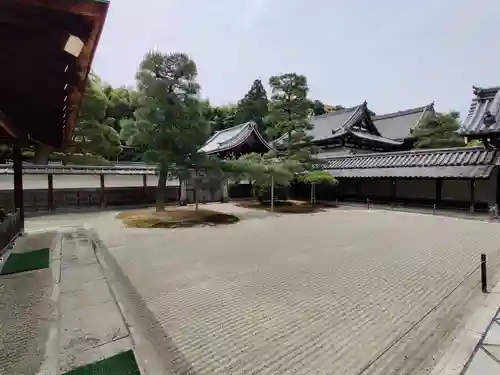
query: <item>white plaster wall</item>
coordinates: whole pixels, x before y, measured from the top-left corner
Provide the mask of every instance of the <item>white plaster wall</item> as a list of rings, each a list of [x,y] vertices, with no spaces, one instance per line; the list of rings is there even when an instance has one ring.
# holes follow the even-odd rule
[[[54,189],[96,188],[100,188],[100,175],[54,175],[53,179]],[[138,187],[143,186],[143,179],[142,175],[105,175],[105,187]],[[23,186],[24,190],[43,189],[48,189],[48,177],[44,174],[25,174],[23,177]],[[0,190],[13,190],[13,175],[0,175]],[[147,175],[147,186],[157,186],[158,180],[157,176],[151,175]],[[178,180],[168,180],[166,186],[179,186]]]

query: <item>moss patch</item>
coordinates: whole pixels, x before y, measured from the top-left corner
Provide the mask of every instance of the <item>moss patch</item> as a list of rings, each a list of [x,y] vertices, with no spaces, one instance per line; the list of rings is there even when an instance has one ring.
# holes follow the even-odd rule
[[[292,214],[303,213],[311,213],[315,212],[320,211],[325,207],[320,204],[312,204],[309,202],[290,200],[278,200],[274,202],[274,212],[281,213],[288,213]],[[244,208],[257,209],[271,211],[271,206],[270,202],[264,202],[251,201],[247,202],[242,202],[237,205]]]
[[[118,375],[140,375],[140,373],[132,350],[129,350],[106,359],[66,372],[65,375],[91,375],[95,374]]]
[[[153,210],[138,210],[122,212],[117,215],[127,227],[144,228],[165,228],[188,227],[203,225],[211,225],[230,224],[238,222],[239,218],[233,215],[204,209],[200,209],[196,211],[190,207],[185,208],[169,209],[163,212],[156,212]]]
[[[5,275],[34,270],[48,268],[49,264],[50,251],[49,247],[28,252],[22,253],[11,253],[8,258],[3,267],[0,273],[0,275]]]

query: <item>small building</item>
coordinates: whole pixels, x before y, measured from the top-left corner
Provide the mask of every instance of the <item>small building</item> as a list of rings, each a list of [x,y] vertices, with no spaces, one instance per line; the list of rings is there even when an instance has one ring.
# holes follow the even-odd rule
[[[254,152],[259,153],[264,153],[271,150],[272,146],[267,142],[259,131],[256,123],[252,121],[215,132],[198,151],[211,155],[216,155],[222,158],[235,157]]]
[[[273,149],[271,145],[267,142],[259,131],[256,123],[251,121],[215,132],[198,151],[209,155],[216,156],[222,159],[237,157],[245,154],[254,153],[264,153]],[[205,189],[198,192],[201,196],[196,197],[196,190],[191,178],[189,181],[180,181],[180,203],[183,205],[194,202],[197,197],[199,202],[219,200],[226,203],[229,199],[229,187],[227,179],[222,181],[220,189],[216,191],[209,191]],[[235,195],[240,195],[237,191]]]
[[[473,86],[473,92],[474,96],[472,100],[468,114],[466,118],[461,125],[460,134],[469,140],[478,139],[482,141],[486,148],[491,149],[496,149],[500,148],[500,86],[495,87],[483,88]]]
[[[343,155],[365,153],[403,151],[412,149],[415,141],[411,131],[427,116],[435,114],[433,103],[424,106],[377,116],[371,116],[366,101],[361,104],[353,107],[339,110],[312,118],[311,123],[314,127],[306,134],[312,138],[312,143],[320,148],[320,157],[324,158]],[[279,149],[286,136],[282,136],[275,141],[275,146]]]

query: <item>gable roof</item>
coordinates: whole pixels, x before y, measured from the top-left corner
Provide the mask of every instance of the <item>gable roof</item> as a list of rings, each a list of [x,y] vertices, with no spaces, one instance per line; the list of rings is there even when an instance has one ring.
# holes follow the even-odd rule
[[[496,153],[480,147],[474,148],[457,148],[417,150],[398,152],[388,152],[342,156],[324,159],[324,163],[318,167],[328,171],[338,178],[384,178],[388,177],[415,178],[488,178],[495,166],[496,158]]]
[[[382,136],[394,140],[402,140],[412,137],[411,132],[419,123],[427,113],[434,113],[434,104],[433,102],[427,105],[405,110],[385,114],[374,116],[372,118],[374,124]]]
[[[313,117],[310,122],[313,127],[312,129],[307,131],[306,134],[312,138],[312,142],[317,142],[335,138],[342,134],[359,121],[367,111],[366,102],[359,105],[331,112],[326,114]],[[286,133],[276,140],[275,139],[275,144],[281,144],[286,136]]]
[[[199,152],[203,152],[209,154],[214,154],[220,152],[227,151],[241,145],[253,135],[268,149],[272,151],[272,148],[266,140],[262,136],[258,130],[255,122],[251,121],[237,125],[227,129],[216,131],[199,150]]]
[[[495,132],[500,132],[500,87],[481,88],[473,86],[474,97],[470,106],[468,115],[462,123],[459,133],[462,135],[476,135],[487,134]],[[488,110],[493,115],[495,122],[490,125],[485,124],[485,116]]]

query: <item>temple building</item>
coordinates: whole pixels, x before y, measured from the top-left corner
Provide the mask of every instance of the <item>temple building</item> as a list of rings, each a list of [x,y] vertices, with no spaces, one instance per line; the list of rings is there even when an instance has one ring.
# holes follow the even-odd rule
[[[500,88],[473,88],[474,95],[468,115],[461,125],[460,134],[469,139],[481,139],[487,147],[466,147],[443,149],[415,149],[416,138],[413,134],[415,128],[429,117],[435,115],[434,103],[386,114],[374,115],[369,111],[367,102],[312,118],[313,129],[308,132],[313,144],[320,148],[319,157],[325,161],[320,167],[332,173],[341,183],[335,188],[329,187],[317,188],[317,200],[335,198],[347,200],[423,205],[439,208],[451,207],[472,210],[485,210],[500,203],[500,176],[497,172],[497,148],[500,144]],[[216,132],[199,151],[224,158],[252,152],[264,153],[274,148],[279,150],[283,145],[284,136],[270,144],[262,137],[254,123],[250,122]],[[225,202],[228,198],[227,182],[223,182],[221,200]],[[303,189],[307,196],[309,189]]]
[[[271,145],[267,142],[259,131],[256,123],[251,121],[215,132],[198,151],[209,155],[213,155],[223,159],[226,158],[236,157],[253,152],[258,153],[264,153],[273,149]],[[207,190],[201,190],[200,193],[199,201],[216,201],[227,202],[229,199],[229,185],[227,180],[221,181],[221,188],[217,191],[211,192]],[[186,181],[180,181],[180,201],[183,205],[196,200],[196,190],[191,180]]]
[[[475,139],[480,139],[487,149],[496,149],[500,148],[500,86],[487,88],[482,88],[474,86],[473,89],[474,97],[470,106],[469,112],[460,129],[460,134],[470,140]]]

